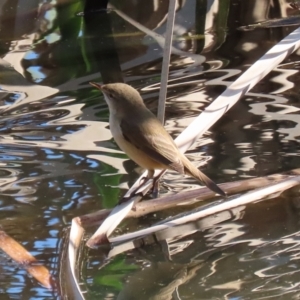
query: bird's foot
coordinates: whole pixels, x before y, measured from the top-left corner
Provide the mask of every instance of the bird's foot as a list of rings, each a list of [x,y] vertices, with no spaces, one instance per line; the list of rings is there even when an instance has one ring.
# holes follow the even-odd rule
[[[148,177],[142,177],[140,181],[140,185],[132,192],[131,191],[130,197],[132,197],[140,195],[142,198],[144,195],[142,191],[141,192],[137,192],[144,186],[142,185],[145,185],[149,179]]]
[[[118,201],[118,205],[120,205],[128,201],[129,199],[129,197],[123,197]]]
[[[159,196],[159,178],[155,177],[157,178],[153,178],[153,186],[151,191],[152,195],[152,198],[158,198]]]
[[[145,176],[143,176],[140,180],[140,186],[138,188],[142,187],[145,183],[146,185],[146,183],[149,179],[149,177]]]

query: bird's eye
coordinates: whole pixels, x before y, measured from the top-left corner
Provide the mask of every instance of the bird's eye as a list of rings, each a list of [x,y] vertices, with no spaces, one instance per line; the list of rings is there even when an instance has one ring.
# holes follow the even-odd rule
[[[110,98],[114,98],[112,93],[110,93],[109,96]]]

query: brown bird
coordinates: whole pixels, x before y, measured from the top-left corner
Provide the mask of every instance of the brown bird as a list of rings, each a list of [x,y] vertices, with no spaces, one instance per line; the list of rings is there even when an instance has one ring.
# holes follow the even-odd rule
[[[181,174],[187,174],[195,178],[204,184],[215,193],[226,196],[223,190],[216,185],[212,180],[194,166],[183,153],[181,153],[171,137],[157,118],[145,105],[138,91],[126,84],[122,83],[115,83],[102,85],[95,82],[90,82],[91,85],[102,91],[109,108],[110,114],[109,121],[111,133],[119,147],[134,161],[143,168],[148,169],[147,178],[153,178],[155,169],[167,169],[174,170]]]

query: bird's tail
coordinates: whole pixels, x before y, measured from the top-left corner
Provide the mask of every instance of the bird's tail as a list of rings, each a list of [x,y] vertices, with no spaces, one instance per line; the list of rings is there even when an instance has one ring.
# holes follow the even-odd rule
[[[198,169],[185,157],[183,157],[182,160],[184,167],[185,174],[189,175],[197,179],[209,188],[209,189],[222,196],[226,196],[225,192],[214,182],[208,177]]]

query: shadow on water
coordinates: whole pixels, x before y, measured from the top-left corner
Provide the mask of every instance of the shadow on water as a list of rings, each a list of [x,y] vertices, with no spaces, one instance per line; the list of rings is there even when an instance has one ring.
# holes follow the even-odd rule
[[[65,231],[73,217],[115,205],[125,191],[137,178],[136,165],[127,159],[112,140],[108,125],[108,111],[101,94],[88,85],[89,81],[110,82],[123,81],[132,85],[140,91],[148,107],[156,113],[168,3],[163,1],[111,1],[112,8],[108,13],[100,7],[90,7],[88,2],[71,0],[60,2],[17,1],[3,1],[0,5],[0,216],[2,229],[22,244],[58,278],[60,270],[60,254],[65,242]],[[81,279],[89,299],[142,299],[169,299],[179,297],[191,299],[244,298],[298,297],[299,208],[297,188],[275,199],[240,208],[238,213],[189,224],[180,234],[172,234],[167,241],[153,241],[149,236],[141,247],[106,258],[97,251],[84,248],[80,268]],[[244,70],[291,30],[291,28],[261,29],[249,32],[236,31],[237,27],[257,22],[268,13],[271,18],[290,11],[277,0],[272,7],[269,2],[260,0],[260,14],[250,1],[221,1],[220,8],[212,2],[210,7],[202,0],[178,1],[170,69],[170,84],[166,114],[166,129],[175,137],[215,98]],[[299,130],[298,51],[259,84],[222,118],[187,154],[196,165],[201,165],[206,174],[219,183],[284,171],[299,167]],[[59,297],[56,291],[47,291],[1,252],[1,276],[0,293],[12,299],[49,298]],[[184,210],[177,208],[124,223],[118,230],[122,233],[144,227]],[[163,179],[162,194],[198,186],[194,180],[168,172]]]

